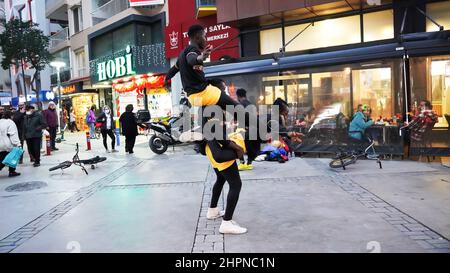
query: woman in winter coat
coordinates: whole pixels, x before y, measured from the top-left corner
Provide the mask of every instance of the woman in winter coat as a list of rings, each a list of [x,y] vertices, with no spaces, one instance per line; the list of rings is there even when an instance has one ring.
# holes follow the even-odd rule
[[[91,139],[95,139],[95,125],[96,121],[95,112],[95,105],[93,105],[88,112],[86,118],[86,122],[89,128],[90,133],[90,137]]]
[[[115,136],[114,132],[115,128],[115,123],[110,109],[108,106],[104,106],[103,109],[102,113],[98,116],[96,120],[101,123],[102,123],[101,128],[101,132],[103,140],[103,144],[105,148],[108,153],[110,152],[108,148],[107,141],[107,137],[108,135],[111,139],[111,145],[112,149],[111,152],[118,152],[115,148]]]
[[[18,130],[16,125],[12,119],[12,113],[9,111],[4,112],[0,121],[0,171],[6,166],[2,162],[8,154],[12,149],[14,147],[21,147],[21,142],[19,138]],[[16,168],[9,167],[9,177],[14,177],[20,175],[20,173],[16,172]]]

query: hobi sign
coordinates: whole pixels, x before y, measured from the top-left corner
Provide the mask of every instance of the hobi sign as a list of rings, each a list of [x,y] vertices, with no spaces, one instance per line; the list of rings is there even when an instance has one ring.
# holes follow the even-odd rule
[[[100,62],[96,64],[96,68],[97,80],[99,82],[121,77],[126,76],[137,74],[136,73],[133,68],[133,62],[131,48],[130,46],[127,46],[125,55],[116,57],[107,61]]]
[[[127,46],[125,50],[122,50],[110,55],[96,59],[90,61],[91,82],[94,84],[100,82],[110,81],[114,79],[140,74],[155,73],[166,73],[169,68],[169,63],[166,58],[164,53],[164,43],[159,44],[153,44],[141,46]]]

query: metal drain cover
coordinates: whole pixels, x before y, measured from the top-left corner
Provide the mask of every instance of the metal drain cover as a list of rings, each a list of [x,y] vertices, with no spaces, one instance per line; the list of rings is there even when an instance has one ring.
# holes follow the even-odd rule
[[[40,181],[29,181],[31,182],[27,182],[15,184],[10,186],[5,189],[5,191],[10,192],[18,192],[29,191],[42,188],[47,186],[47,183]]]

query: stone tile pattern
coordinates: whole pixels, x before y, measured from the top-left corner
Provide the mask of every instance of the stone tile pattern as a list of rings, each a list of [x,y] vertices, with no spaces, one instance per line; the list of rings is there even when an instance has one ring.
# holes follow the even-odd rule
[[[96,181],[90,185],[79,190],[72,196],[65,200],[61,203],[27,224],[6,237],[0,240],[0,253],[6,253],[10,252],[43,230],[48,226],[60,218],[69,211],[74,208],[89,197],[102,188],[116,179],[141,163],[143,161],[132,160],[123,166],[99,180]]]
[[[222,218],[218,218],[213,220],[208,220],[206,217],[207,211],[209,207],[212,193],[212,188],[215,182],[216,177],[214,172],[210,166],[204,186],[202,201],[198,222],[193,245],[192,249],[192,253],[224,253],[224,236],[219,232],[219,228],[222,220]],[[221,211],[224,206],[224,198],[223,193],[219,201],[218,206]]]
[[[328,168],[327,172],[330,176],[332,182],[333,182],[346,192],[350,194],[353,198],[357,200],[397,229],[403,234],[416,242],[425,249],[431,252],[441,252],[450,253],[450,241],[444,237],[418,221],[364,188],[354,181],[350,175],[340,174]],[[318,160],[309,163],[312,165],[323,165],[324,163]],[[383,175],[378,175],[381,180]],[[415,176],[419,174],[411,174]],[[389,179],[387,176],[385,179]]]

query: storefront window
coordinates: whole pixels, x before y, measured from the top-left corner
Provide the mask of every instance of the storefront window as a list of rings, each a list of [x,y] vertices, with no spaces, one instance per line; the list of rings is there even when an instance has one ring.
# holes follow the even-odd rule
[[[450,56],[437,56],[433,57],[411,58],[411,75],[412,91],[410,105],[410,110],[411,120],[418,117],[422,112],[420,108],[420,104],[422,100],[427,100],[431,103],[433,116],[435,116],[428,126],[422,128],[422,130],[412,132],[415,134],[411,140],[411,151],[413,155],[421,154],[446,155],[450,155],[450,139],[449,135],[450,111]]]
[[[444,2],[430,3],[426,5],[426,10],[427,14],[446,29],[446,30],[450,29],[450,1],[442,1]],[[427,20],[426,24],[426,29],[428,32],[435,31],[439,31],[439,27],[429,20]]]
[[[87,126],[85,120],[87,113],[92,105],[96,105],[98,109],[98,94],[93,94],[87,93],[85,94],[79,94],[72,97],[72,106],[76,117],[76,121],[77,127],[81,130]]]
[[[387,120],[393,117],[393,104],[392,95],[393,91],[392,86],[392,69],[389,67],[382,68],[352,70],[353,86],[353,109],[357,108],[358,104],[368,105],[372,110],[372,119],[380,119]]]
[[[135,24],[130,24],[128,25],[118,29],[113,32],[113,48],[114,52],[117,52],[123,50],[129,45],[133,45],[135,44],[134,25]]]
[[[312,84],[313,104],[313,108],[318,112],[322,111],[331,107],[336,108],[339,112],[347,116],[349,116],[351,112],[350,107],[350,69],[345,69],[344,71],[317,73],[312,74]]]
[[[268,54],[276,52],[280,51],[279,50],[282,46],[282,32],[281,28],[276,28],[278,29],[274,29],[264,30],[260,32],[260,50],[262,55],[264,54]]]
[[[393,24],[394,20],[393,15],[393,10],[388,10],[384,11],[368,13],[363,15],[364,33],[364,42],[394,38],[394,28]]]
[[[286,27],[285,29],[286,41],[293,41],[286,47],[286,51],[295,51],[334,46],[357,43],[361,42],[360,29],[360,19],[359,15],[331,19],[315,22],[314,26],[310,26],[298,37],[292,40],[295,36],[309,25],[309,23]],[[260,42],[261,54],[266,54],[278,52],[281,47],[282,35],[281,28],[265,30],[260,32]]]
[[[441,127],[449,127],[449,120],[448,120],[450,112],[450,58],[446,60],[435,60],[431,62],[431,101],[434,110],[439,117],[439,122],[434,126]]]

